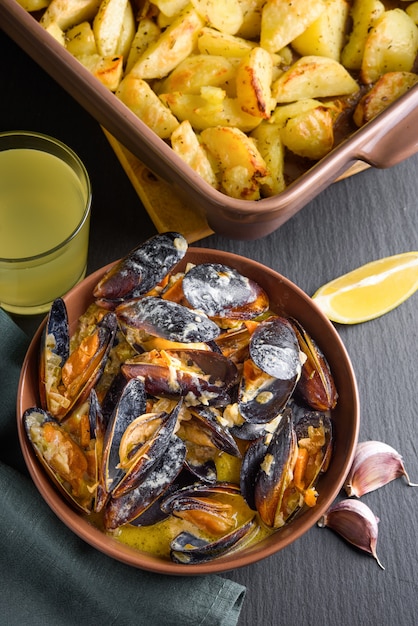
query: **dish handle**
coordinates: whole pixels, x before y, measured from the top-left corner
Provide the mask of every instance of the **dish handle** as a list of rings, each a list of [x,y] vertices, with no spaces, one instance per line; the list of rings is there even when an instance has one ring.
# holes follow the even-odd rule
[[[396,102],[369,124],[371,132],[365,134],[356,155],[359,160],[363,161],[376,168],[387,168],[397,164],[418,152],[418,84]]]

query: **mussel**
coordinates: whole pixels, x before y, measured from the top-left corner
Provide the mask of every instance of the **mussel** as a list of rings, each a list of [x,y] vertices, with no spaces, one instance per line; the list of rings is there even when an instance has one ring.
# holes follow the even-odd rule
[[[63,301],[59,300],[52,305],[42,339],[39,372],[40,399],[42,407],[59,420],[63,420],[76,405],[86,400],[90,392],[101,376],[117,330],[117,320],[113,312],[105,315],[90,334],[83,338],[76,348],[69,352],[69,332],[67,315]]]
[[[291,396],[301,373],[301,363],[299,345],[295,334],[288,320],[282,317],[274,316],[260,323],[251,335],[249,347],[249,357],[244,363],[240,386],[238,402],[240,414],[248,422],[264,423],[273,420],[284,408]]]
[[[174,434],[165,452],[158,462],[135,488],[117,498],[111,496],[104,507],[104,523],[106,530],[111,531],[135,520],[151,506],[171,485],[182,469],[186,451],[184,442]]]
[[[175,398],[184,397],[186,404],[192,405],[197,404],[221,406],[228,404],[230,400],[229,391],[237,381],[238,375],[235,365],[220,354],[208,351],[192,350],[184,350],[174,351],[164,350],[162,351],[154,351],[128,359],[122,367],[122,372],[127,378],[138,377],[144,377],[147,393],[159,397]]]
[[[188,247],[187,240],[178,232],[167,232],[152,237],[133,250],[106,272],[95,288],[93,294],[99,304],[106,308],[113,308],[123,300],[132,299],[144,295],[159,284],[184,256]]]
[[[45,410],[35,407],[31,407],[24,412],[23,422],[28,438],[32,445],[40,462],[62,494],[79,510],[89,513],[93,505],[95,481],[96,477],[94,452],[83,450],[71,435],[63,429],[57,420]]]
[[[121,328],[126,337],[127,341],[139,351],[150,348],[150,341],[156,337],[164,339],[168,342],[184,344],[209,342],[216,338],[220,332],[219,327],[207,317],[177,303],[154,296],[147,296],[142,298],[125,302],[116,308],[117,317]],[[166,347],[170,347],[167,342]]]
[[[245,505],[238,486],[230,483],[217,483],[209,486],[197,484],[178,490],[164,499],[161,504],[162,510],[188,521],[196,527],[196,535],[189,532],[180,533],[171,544],[171,557],[175,562],[184,563],[201,563],[223,555],[234,549],[239,542],[249,541],[250,535],[257,527],[254,517],[254,513]],[[240,503],[232,502],[237,499]]]
[[[203,312],[210,318],[218,319],[240,320],[251,319],[265,312],[269,305],[269,299],[265,291],[254,281],[244,276],[235,269],[223,264],[211,263],[203,263],[195,266],[185,273],[182,284],[183,293],[187,302],[192,308]]]
[[[292,319],[290,321],[298,339],[300,347],[306,358],[303,364],[300,378],[297,384],[296,391],[299,396],[313,409],[322,411],[326,411],[334,408],[336,404],[338,396],[332,374],[328,363],[324,355],[313,338],[306,331],[297,320]]]

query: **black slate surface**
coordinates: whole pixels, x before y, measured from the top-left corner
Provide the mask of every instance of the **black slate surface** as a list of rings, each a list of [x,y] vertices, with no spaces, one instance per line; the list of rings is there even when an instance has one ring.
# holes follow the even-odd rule
[[[386,569],[382,571],[373,559],[346,544],[330,530],[315,527],[284,551],[252,566],[230,572],[225,575],[248,586],[247,595],[239,622],[239,626],[346,626],[360,623],[364,626],[412,626],[418,623],[418,489],[407,487],[403,478],[363,498],[380,519],[378,547],[379,556]],[[366,262],[389,255],[418,249],[418,159],[417,155],[389,170],[369,170],[331,186],[276,232],[258,241],[235,241],[214,235],[194,245],[226,250],[245,255],[276,269],[311,294],[323,283]],[[0,31],[0,56],[3,60],[0,107],[0,130],[29,129],[50,134],[69,144],[83,158],[92,180],[94,197],[90,245],[89,272],[117,258],[156,231],[96,122],[86,113],[6,36]],[[360,440],[375,439],[387,442],[401,452],[412,480],[418,481],[417,435],[418,413],[417,389],[418,375],[418,298],[417,293],[397,309],[378,319],[361,325],[337,327],[350,355],[357,375],[361,406]],[[19,324],[30,333],[36,326],[37,321],[20,319]]]

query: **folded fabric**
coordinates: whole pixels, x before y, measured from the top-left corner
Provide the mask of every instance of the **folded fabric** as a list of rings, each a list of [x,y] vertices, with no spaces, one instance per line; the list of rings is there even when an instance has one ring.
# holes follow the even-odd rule
[[[126,626],[142,625],[151,626],[236,626],[245,595],[245,587],[216,575],[196,577],[182,577],[164,576],[136,569],[118,562],[97,551],[76,536],[56,517],[43,500],[27,474],[17,435],[15,404],[20,367],[29,342],[27,337],[5,312],[0,309],[0,489],[2,502],[0,509],[0,607],[1,623],[8,626],[67,626],[96,624]]]

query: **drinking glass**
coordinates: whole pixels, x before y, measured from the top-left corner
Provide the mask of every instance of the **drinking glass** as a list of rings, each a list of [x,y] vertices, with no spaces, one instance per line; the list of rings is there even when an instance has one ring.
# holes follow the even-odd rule
[[[91,202],[91,186],[87,171],[78,156],[66,145],[54,138],[39,133],[24,131],[0,132],[0,306],[11,313],[24,315],[42,313],[48,310],[52,301],[65,293],[86,276]]]

